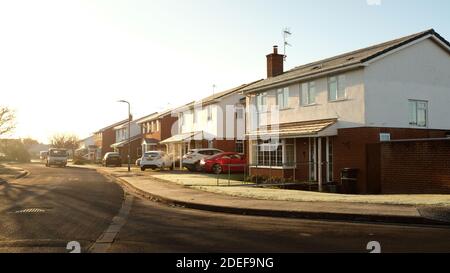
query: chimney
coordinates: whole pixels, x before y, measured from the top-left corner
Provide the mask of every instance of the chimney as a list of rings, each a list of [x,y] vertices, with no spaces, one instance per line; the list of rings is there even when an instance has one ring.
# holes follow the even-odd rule
[[[266,56],[267,58],[267,76],[268,78],[277,76],[283,73],[284,57],[283,55],[278,54],[278,46],[275,45],[273,48],[273,53]]]

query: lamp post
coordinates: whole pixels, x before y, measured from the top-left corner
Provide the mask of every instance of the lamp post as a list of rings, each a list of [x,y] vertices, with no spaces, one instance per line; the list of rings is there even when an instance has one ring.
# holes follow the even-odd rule
[[[130,155],[131,147],[130,136],[130,132],[131,116],[130,109],[131,107],[129,102],[125,100],[120,100],[117,102],[126,103],[128,104],[128,153],[127,157],[128,161],[128,172],[132,171],[131,170],[131,166],[130,161],[131,160]]]

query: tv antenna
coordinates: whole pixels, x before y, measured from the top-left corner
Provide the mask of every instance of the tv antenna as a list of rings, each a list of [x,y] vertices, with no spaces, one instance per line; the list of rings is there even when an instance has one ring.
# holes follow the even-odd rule
[[[213,92],[213,96],[215,94],[215,90],[217,86],[215,85],[217,84],[213,84],[212,86]]]
[[[292,34],[290,30],[290,28],[286,27],[283,30],[283,51],[284,61],[286,61],[287,54],[286,56],[286,50],[287,46],[291,47],[292,45],[287,41],[288,39]]]

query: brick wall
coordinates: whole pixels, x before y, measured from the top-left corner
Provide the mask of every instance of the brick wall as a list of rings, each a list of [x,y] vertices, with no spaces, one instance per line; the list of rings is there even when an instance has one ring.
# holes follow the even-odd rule
[[[140,138],[131,142],[130,148],[130,152],[131,164],[134,165],[136,160],[142,155],[141,140]],[[123,147],[117,149],[120,154],[122,161],[123,165],[128,163],[128,144],[127,144]]]
[[[359,169],[358,180],[358,193],[373,193],[374,188],[372,188],[373,184],[369,185],[367,184],[376,182],[367,178],[374,174],[368,172],[367,167],[373,163],[368,160],[371,156],[368,152],[368,146],[375,144],[380,143],[379,137],[380,133],[391,133],[391,140],[415,139],[422,138],[437,138],[444,137],[447,131],[441,130],[414,129],[406,128],[390,128],[362,127],[360,128],[338,129],[338,135],[334,140],[334,163],[333,172],[335,181],[340,181],[340,173],[343,168],[355,168]]]
[[[414,194],[450,194],[450,140],[429,140],[427,141],[411,141],[382,143],[380,148],[381,152],[381,192],[387,194],[395,193]]]
[[[101,144],[102,152],[102,159],[104,155],[109,152],[113,152],[115,150],[110,146],[113,145],[115,142],[116,144],[116,136],[113,127],[102,132],[102,136],[101,140],[102,146]]]

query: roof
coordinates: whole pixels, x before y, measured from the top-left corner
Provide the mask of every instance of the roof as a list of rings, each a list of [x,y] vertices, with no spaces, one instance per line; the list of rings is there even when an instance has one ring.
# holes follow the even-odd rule
[[[293,68],[276,77],[271,77],[257,83],[242,90],[245,93],[267,89],[279,85],[284,84],[288,81],[300,80],[304,78],[312,77],[324,74],[329,74],[337,71],[360,67],[369,61],[388,53],[408,44],[431,35],[437,41],[450,49],[450,43],[437,33],[434,29],[428,30],[376,45],[350,52],[304,65]]]
[[[153,117],[154,116],[158,115],[158,112],[154,112],[154,113],[144,116],[135,120],[137,124],[138,123],[139,124],[145,122],[143,121]]]
[[[128,121],[128,119],[125,119],[125,120],[118,122],[103,128],[95,132],[94,133],[94,134],[106,131],[107,130],[123,124],[123,123],[127,123]]]
[[[136,121],[137,124],[141,124],[146,122],[158,119],[163,117],[171,113],[172,111],[172,109],[168,109],[162,112],[156,112],[147,116],[144,117],[137,120]]]
[[[274,125],[265,126],[268,128],[261,128],[248,134],[249,137],[267,136],[286,137],[294,137],[315,135],[337,123],[337,119],[325,119],[321,120],[309,121],[289,123]]]
[[[194,101],[178,108],[174,109],[175,111],[179,112],[193,107],[197,105],[197,104],[206,105],[214,103],[225,97],[241,92],[244,88],[248,88],[251,87],[259,82],[263,81],[263,79],[261,79],[250,83],[239,85],[241,86],[236,87],[220,92],[214,94],[210,96],[204,98],[198,101]]]

